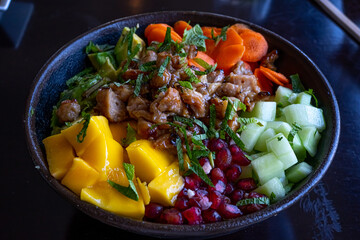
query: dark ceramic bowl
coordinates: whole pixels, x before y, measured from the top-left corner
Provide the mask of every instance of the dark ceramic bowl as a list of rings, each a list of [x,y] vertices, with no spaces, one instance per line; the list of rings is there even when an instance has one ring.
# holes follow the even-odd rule
[[[338,106],[334,93],[326,79],[315,64],[302,52],[295,46],[275,33],[240,19],[216,14],[196,12],[157,12],[118,19],[95,28],[81,35],[64,46],[51,57],[36,76],[28,99],[26,111],[26,130],[28,146],[34,163],[42,176],[58,193],[70,201],[76,207],[88,215],[112,226],[140,234],[161,237],[207,237],[228,234],[264,220],[289,207],[310,191],[326,172],[334,156],[338,143],[340,128],[340,120]],[[49,123],[53,105],[55,105],[61,91],[65,90],[65,81],[86,67],[85,46],[91,41],[98,44],[110,43],[115,45],[124,26],[134,26],[139,23],[140,27],[138,32],[141,36],[145,27],[151,23],[162,22],[172,24],[180,19],[203,25],[218,26],[220,27],[236,23],[245,23],[255,30],[263,34],[267,40],[271,49],[278,49],[281,56],[277,63],[282,73],[286,75],[299,73],[305,87],[314,89],[325,116],[327,128],[322,134],[316,157],[310,160],[310,164],[314,167],[314,171],[283,199],[261,211],[231,220],[210,224],[204,224],[193,226],[183,225],[179,226],[175,225],[160,224],[143,221],[138,221],[112,214],[79,199],[80,198],[62,185],[50,175],[42,142],[50,133]]]

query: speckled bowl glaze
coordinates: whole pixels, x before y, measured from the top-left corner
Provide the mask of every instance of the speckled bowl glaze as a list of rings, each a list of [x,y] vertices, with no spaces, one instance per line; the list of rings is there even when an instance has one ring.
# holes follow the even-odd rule
[[[240,19],[216,14],[199,12],[177,12],[158,12],[132,16],[112,21],[97,27],[81,35],[67,44],[55,53],[46,63],[35,78],[27,103],[25,121],[28,147],[34,163],[42,176],[58,193],[70,201],[74,206],[90,216],[112,226],[139,234],[169,238],[180,237],[209,237],[228,234],[264,220],[276,214],[292,205],[307,193],[317,184],[328,168],[334,156],[338,144],[340,128],[340,119],[338,105],[334,93],[325,77],[314,63],[301,51],[295,46],[278,35],[266,29]],[[243,23],[248,25],[253,29],[263,34],[269,43],[269,49],[278,49],[281,56],[277,63],[281,72],[287,75],[299,73],[305,87],[314,89],[321,107],[324,111],[327,128],[322,134],[317,155],[309,161],[314,168],[313,172],[299,184],[283,199],[261,211],[234,219],[216,223],[191,226],[187,225],[176,225],[160,224],[143,221],[139,221],[115,215],[80,200],[78,196],[73,193],[53,178],[49,172],[42,140],[50,134],[49,124],[53,105],[57,102],[60,92],[65,89],[65,81],[86,67],[86,55],[84,51],[85,46],[91,41],[98,44],[110,43],[115,44],[119,37],[123,27],[139,24],[140,28],[137,33],[143,37],[143,31],[148,24],[162,22],[172,24],[178,20],[191,21],[192,24],[198,23],[201,25],[216,26],[220,27],[236,23]]]

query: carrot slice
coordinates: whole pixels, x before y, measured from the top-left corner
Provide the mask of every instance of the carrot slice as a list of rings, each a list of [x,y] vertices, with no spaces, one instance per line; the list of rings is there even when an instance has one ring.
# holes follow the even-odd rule
[[[197,58],[201,59],[210,65],[215,65],[215,60],[213,59],[205,53],[200,51],[198,51],[197,55],[192,59],[188,59],[188,64],[189,66],[193,66],[197,67],[200,71],[205,71],[206,69],[196,62],[194,59]]]
[[[209,27],[202,27],[202,30],[205,37],[211,38],[212,36],[211,32],[212,32],[213,29],[214,37],[215,37],[221,34],[221,28]],[[206,54],[213,58],[214,58],[214,56],[213,54],[216,48],[215,43],[213,40],[207,39],[205,40],[206,46]]]
[[[243,32],[245,30],[249,30],[249,27],[247,25],[239,23],[235,23],[237,24],[233,24],[230,28],[231,28],[237,32],[239,34]]]
[[[148,44],[152,44],[150,43],[154,41],[160,42],[163,42],[165,38],[166,32],[167,29],[161,28],[163,27],[157,27],[159,28],[154,28],[149,32],[148,33],[147,40],[148,38]],[[182,40],[182,39],[175,31],[171,31],[171,38],[176,42],[181,42]]]
[[[255,32],[251,30],[245,30],[238,35],[243,39],[243,43],[245,47],[245,51],[242,60],[249,62],[256,62],[261,60],[261,58],[265,56],[268,50],[268,45],[266,40],[263,36],[262,34]]]
[[[199,71],[205,71],[205,68],[203,67],[199,64],[193,59],[188,59],[188,64],[189,66],[193,66],[199,69]]]
[[[175,32],[179,34],[182,38],[183,36],[183,32],[184,34],[185,29],[188,30],[189,30],[193,27],[186,22],[181,20],[179,21],[178,21],[174,24],[174,28]]]
[[[263,75],[259,68],[256,68],[254,71],[254,75],[257,77],[258,81],[258,86],[260,87],[261,91],[269,92],[272,96],[273,92],[273,86],[272,82]]]
[[[244,53],[245,49],[244,45],[237,44],[236,45],[232,45],[223,47],[221,49],[218,53],[216,57],[216,61],[219,69],[223,69],[225,73],[229,73],[230,69],[239,61],[240,61]]]
[[[149,24],[146,28],[144,32],[145,37],[149,37],[148,36],[152,29],[153,30],[155,28],[160,28],[165,29],[166,32],[167,27],[170,27],[173,31],[173,29],[170,25],[162,23],[157,23],[155,24]]]
[[[260,70],[264,75],[266,77],[271,81],[279,85],[284,86],[284,85],[289,83],[290,81],[282,74],[274,71],[268,68],[260,66]]]
[[[234,30],[229,28],[227,31],[226,36],[226,41],[220,41],[212,53],[211,57],[217,59],[217,55],[225,48],[232,45],[243,45],[243,40]],[[241,60],[241,59],[242,58],[238,59]]]

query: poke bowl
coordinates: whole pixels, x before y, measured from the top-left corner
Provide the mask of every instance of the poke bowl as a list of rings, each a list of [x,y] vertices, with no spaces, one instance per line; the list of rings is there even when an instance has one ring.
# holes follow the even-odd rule
[[[327,80],[315,64],[297,47],[273,32],[240,19],[211,13],[174,11],[143,14],[111,21],[84,33],[61,48],[48,60],[35,78],[27,103],[25,120],[28,147],[36,168],[53,189],[86,214],[102,222],[121,229],[139,234],[160,237],[207,237],[228,234],[264,220],[291,206],[312,189],[322,178],[334,157],[340,133],[340,118],[336,98]],[[173,38],[172,29],[162,25],[172,26],[182,19],[194,29],[206,26],[212,27],[207,36],[198,38],[212,43],[215,50],[225,46],[226,37],[232,41],[231,51],[244,53],[245,47],[233,48],[235,39],[229,37],[229,26],[238,26],[233,31],[241,36],[241,32],[261,35],[268,45],[262,58],[274,56],[272,50],[277,50],[275,71],[258,59],[254,60],[255,64],[242,65],[238,62],[230,67],[220,57],[221,52],[211,56],[217,63],[198,61],[191,66],[192,58],[196,59],[201,51],[199,46],[191,59],[191,49],[184,50]],[[253,79],[258,80],[261,73],[268,79],[274,78],[265,92],[260,85],[256,87],[256,96],[261,97],[261,101],[252,99],[245,104],[227,95],[221,95],[226,89],[214,93],[220,103],[225,102],[222,120],[215,120],[219,113],[211,97],[206,99],[206,116],[193,106],[187,92],[194,91],[202,78],[216,72],[221,77],[220,85],[209,80],[209,84],[218,87],[229,82],[239,69],[249,72]],[[119,59],[115,59],[116,69],[125,70],[113,76],[101,65],[96,73],[108,74],[90,87],[91,92],[81,92],[81,97],[94,95],[97,103],[94,109],[101,114],[82,114],[76,108],[87,108],[75,99],[63,98],[59,104],[59,98],[66,96],[66,89],[84,75],[77,75],[92,65],[103,64],[112,65],[112,59],[96,49],[107,48],[116,53],[119,42],[127,43],[122,66]],[[165,123],[148,118],[146,114],[133,111],[128,100],[114,105],[128,104],[126,115],[114,114],[110,109],[104,110],[100,103],[118,88],[124,89],[125,84],[132,87],[130,99],[148,96],[154,101],[145,103],[151,107],[157,100],[175,92],[184,103],[179,103],[173,95],[166,109]],[[174,60],[165,54],[161,63],[150,61],[154,65],[144,63],[142,58],[127,64],[128,55],[134,57],[142,44],[155,53],[158,60],[165,51],[178,51],[179,58],[187,58],[186,63],[178,67],[188,69],[171,87],[168,79],[165,88],[151,79],[157,77],[164,81],[169,62],[175,66]],[[115,178],[109,177],[114,171],[105,170],[111,162],[106,159],[105,166],[97,166],[98,160],[94,157],[100,150],[93,150],[102,143],[90,143],[95,126],[100,126],[98,132],[108,142],[127,153],[127,157],[120,156],[124,168],[117,165],[116,169],[128,169],[120,171],[126,183],[117,181],[118,173]],[[207,194],[215,190],[221,193],[223,210],[217,210],[212,201],[184,207],[182,213],[173,207],[181,196],[189,201],[197,194],[198,187],[205,193],[207,200],[211,199]],[[116,189],[124,200],[119,200],[115,208],[124,203],[128,209],[113,210],[111,200],[104,200],[96,191],[106,183],[106,194]],[[172,156],[160,153],[148,146],[148,139],[155,140],[158,132],[164,132],[161,147],[171,142]],[[55,152],[49,148],[61,145],[61,159],[70,154],[72,159],[64,171],[48,157]],[[54,113],[59,118],[59,109],[62,104],[74,104],[69,107],[78,114],[71,124],[65,119],[54,123]],[[230,162],[224,167],[219,159],[234,159],[234,151],[241,151],[246,163],[236,162],[239,170],[229,171]],[[256,183],[255,187],[245,192],[238,190],[244,195],[237,199],[232,192],[245,179]],[[159,179],[170,172],[177,172],[175,180],[165,179],[171,186],[171,194],[160,188]],[[152,219],[145,211],[151,199],[162,208],[163,213]],[[227,179],[223,188],[210,176],[216,167]],[[108,122],[117,122],[116,118],[127,121],[119,132],[126,133],[117,139],[116,127],[110,128]],[[156,35],[149,41],[148,27],[157,24],[162,26],[156,30],[164,35],[160,41]],[[268,175],[268,171],[263,172],[260,162],[281,168],[281,172]],[[164,213],[174,209],[182,221],[175,223],[167,218]],[[52,143],[45,139],[61,135],[66,137],[66,143]],[[239,120],[236,129],[229,125],[230,116],[249,120],[245,123]],[[147,123],[146,137],[139,137],[139,121]],[[249,142],[244,136],[252,129],[256,129],[256,141]],[[73,184],[78,181],[84,183],[79,177],[84,169],[91,169],[84,176],[88,177],[85,185]],[[208,210],[221,212],[214,221],[204,215]],[[308,144],[307,148],[303,147],[299,156],[294,148],[296,138],[301,146]],[[126,34],[136,32],[141,44],[137,44],[134,36],[129,42]],[[146,72],[155,70],[157,75],[145,81]],[[149,93],[142,89],[148,80],[153,88]],[[306,112],[317,112],[315,117],[300,118]],[[184,39],[192,33],[185,24]],[[226,215],[226,209],[233,207],[235,215]],[[139,64],[137,69],[126,75],[134,64]],[[195,190],[192,186],[199,178],[201,183]],[[195,211],[200,211],[200,219],[194,220]],[[271,111],[270,117],[254,112],[263,112]],[[297,92],[294,84],[300,83],[302,90]],[[132,100],[134,107],[139,107],[142,103]],[[204,158],[193,160],[195,152]],[[82,147],[81,142],[88,144],[90,151]],[[187,131],[194,131],[188,140],[186,136]],[[257,143],[260,135],[264,138],[262,144]],[[93,116],[106,116],[106,120],[98,119]],[[64,144],[72,149],[66,154]],[[129,118],[138,125],[132,128]],[[137,203],[127,205],[130,198]],[[250,171],[244,168],[251,163],[252,167]],[[246,173],[247,177],[242,179],[238,175]],[[246,204],[257,206],[255,211]],[[261,107],[258,102],[265,103],[266,107]],[[100,92],[108,94],[100,98]],[[252,124],[240,130],[242,125]],[[227,181],[232,183],[228,191]],[[278,116],[279,109],[285,113]],[[309,127],[307,121],[315,123]],[[167,114],[170,110],[177,114]],[[167,123],[169,117],[173,122]],[[290,146],[291,150],[284,152]],[[101,185],[97,185],[101,178]]]

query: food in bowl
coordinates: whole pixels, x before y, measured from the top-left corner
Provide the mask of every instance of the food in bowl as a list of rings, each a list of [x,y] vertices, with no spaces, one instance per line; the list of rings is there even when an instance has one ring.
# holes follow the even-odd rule
[[[116,214],[132,218],[171,224],[196,224],[214,222],[237,217],[257,211],[284,197],[289,190],[311,172],[312,168],[306,161],[307,154],[314,157],[321,132],[326,126],[321,108],[311,105],[312,100],[317,105],[311,90],[305,91],[297,74],[286,77],[276,69],[276,59],[280,56],[275,49],[269,52],[266,38],[241,23],[221,28],[199,26],[180,21],[172,27],[166,24],[151,24],[146,27],[144,34],[148,44],[136,34],[136,27],[123,29],[120,39],[115,46],[90,43],[85,49],[92,67],[87,68],[67,81],[68,88],[62,92],[58,104],[54,107],[51,123],[52,135],[43,140],[51,174],[83,200]]]

